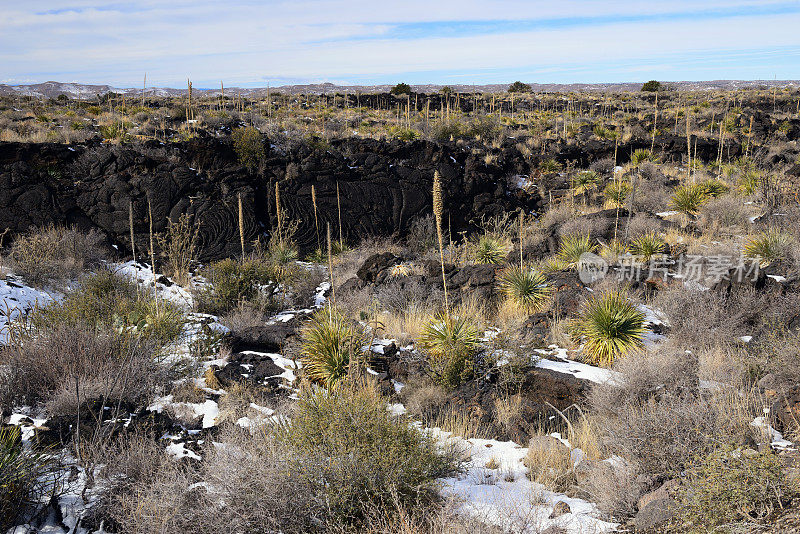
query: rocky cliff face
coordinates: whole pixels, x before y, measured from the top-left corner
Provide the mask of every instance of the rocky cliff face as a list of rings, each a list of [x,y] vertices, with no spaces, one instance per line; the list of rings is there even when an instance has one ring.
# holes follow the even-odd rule
[[[86,146],[0,144],[0,231],[8,227],[12,235],[51,223],[101,229],[121,252],[129,252],[129,205],[133,206],[137,248],[145,251],[148,238],[148,200],[152,207],[155,232],[163,232],[169,219],[174,220],[188,212],[197,224],[201,257],[210,259],[239,252],[238,197],[242,197],[247,242],[269,233],[276,226],[275,186],[277,182],[285,220],[300,222],[296,240],[304,250],[316,248],[317,240],[311,190],[315,186],[320,236],[323,240],[327,222],[338,235],[337,183],[339,188],[344,239],[354,242],[368,235],[404,235],[413,221],[430,213],[432,177],[437,169],[442,176],[445,200],[453,231],[466,227],[472,219],[522,207],[536,211],[539,199],[509,185],[509,177],[522,171],[522,162],[511,158],[488,166],[467,148],[417,141],[409,143],[354,139],[336,141],[329,145],[294,143],[279,148],[267,142],[268,152],[258,169],[250,171],[239,164],[229,140],[209,138],[168,146],[156,142],[119,146],[97,144]]]

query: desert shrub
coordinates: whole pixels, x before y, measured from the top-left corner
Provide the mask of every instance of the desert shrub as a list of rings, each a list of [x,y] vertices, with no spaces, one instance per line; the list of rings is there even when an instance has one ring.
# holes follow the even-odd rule
[[[543,307],[546,302],[551,290],[547,283],[545,276],[529,267],[523,268],[515,264],[504,269],[500,276],[499,286],[501,291],[507,300],[526,313],[534,313]]]
[[[185,320],[183,312],[172,303],[165,301],[157,301],[150,296],[139,292],[137,285],[131,280],[107,270],[101,270],[84,278],[77,287],[68,293],[63,300],[34,310],[30,316],[30,323],[37,329],[50,328],[63,324],[77,327],[83,325],[135,330],[166,344],[178,338],[182,331]]]
[[[778,261],[784,260],[790,257],[790,253],[793,241],[789,235],[773,229],[769,229],[749,239],[745,245],[743,250],[744,256],[758,261],[762,267]]]
[[[699,218],[700,222],[704,228],[711,228],[716,225],[723,228],[734,226],[746,227],[748,223],[748,218],[749,214],[740,200],[732,196],[724,196],[724,197],[713,199],[704,204],[700,209]]]
[[[570,449],[555,438],[548,435],[538,435],[533,438],[529,444],[527,454],[524,460],[525,465],[529,468],[529,476],[532,481],[542,485],[550,491],[562,493],[575,484],[576,480],[570,455]]]
[[[480,236],[474,246],[474,258],[477,263],[486,264],[497,264],[502,263],[512,248],[511,242],[506,237],[493,234],[485,234]]]
[[[300,334],[302,345],[301,357],[303,364],[304,375],[314,382],[330,387],[346,376],[351,365],[357,365],[362,357],[362,350],[365,340],[362,332],[353,322],[349,320],[338,310],[328,307],[317,311],[301,329]]]
[[[162,252],[166,258],[166,270],[168,275],[178,283],[185,286],[190,283],[190,269],[196,259],[196,243],[199,227],[194,224],[191,217],[187,214],[182,214],[177,221],[168,221],[166,233],[158,239]]]
[[[99,232],[93,231],[84,234],[73,228],[65,228],[52,225],[46,228],[34,230],[17,237],[10,248],[8,259],[15,273],[21,276],[31,284],[42,284],[51,281],[62,281],[77,278],[84,270],[98,265],[106,256],[102,246],[103,239]]]
[[[610,263],[618,262],[620,256],[622,256],[630,252],[628,245],[624,242],[618,239],[613,239],[605,243],[602,243],[599,253],[600,256]]]
[[[0,364],[8,366],[7,371],[0,376],[0,400],[3,406],[10,407],[17,405],[47,405],[50,415],[76,414],[78,405],[91,401],[101,401],[110,407],[123,403],[129,406],[138,406],[148,402],[163,385],[169,376],[169,369],[160,363],[155,344],[150,339],[113,330],[81,326],[59,325],[39,332],[25,343],[5,346],[0,349]]]
[[[250,327],[263,325],[268,320],[268,316],[264,312],[253,306],[245,302],[241,302],[220,319],[221,323],[233,332],[240,332],[245,329]]]
[[[676,515],[678,523],[687,530],[709,532],[725,526],[751,524],[767,519],[774,512],[787,506],[798,493],[796,485],[787,479],[781,459],[771,451],[756,452],[752,450],[741,450],[728,445],[716,449],[705,455],[698,455],[690,464],[686,472],[683,486],[678,493],[679,507]]]
[[[464,130],[464,126],[460,122],[451,120],[440,122],[433,126],[431,135],[436,141],[445,142],[451,139],[455,139],[461,136]]]
[[[424,217],[415,219],[411,224],[409,228],[409,232],[407,242],[408,247],[418,254],[420,254],[436,246],[437,238],[434,219],[432,214]]]
[[[562,237],[559,247],[558,257],[565,263],[571,266],[577,265],[582,254],[595,252],[596,246],[592,243],[589,234],[573,234]]]
[[[19,429],[15,427],[2,427],[0,431],[0,531],[4,532],[38,512],[41,506],[60,491],[59,474],[59,459],[52,454],[37,452],[23,446],[21,442]]]
[[[256,128],[249,127],[234,129],[232,136],[234,149],[240,163],[252,171],[266,158],[266,153],[263,140],[260,133]]]
[[[631,253],[635,255],[640,256],[647,261],[656,255],[662,254],[666,248],[666,244],[662,238],[657,234],[653,232],[648,232],[632,240],[630,247]]]
[[[426,377],[418,377],[407,380],[400,393],[401,399],[409,414],[424,420],[431,420],[435,418],[444,407],[448,398],[446,389],[440,385],[431,381]]]
[[[420,337],[419,342],[427,354],[428,369],[433,379],[438,383],[446,387],[455,387],[472,372],[471,359],[479,345],[481,333],[475,317],[467,313],[444,313],[433,316],[426,325]]]
[[[631,303],[624,292],[610,290],[591,297],[583,306],[572,326],[572,333],[575,340],[584,342],[582,349],[585,359],[596,365],[608,366],[618,357],[642,345],[644,332],[644,314]]]
[[[297,457],[286,466],[312,486],[325,504],[331,522],[342,524],[356,524],[364,518],[367,507],[394,501],[407,505],[420,506],[434,499],[438,478],[451,475],[459,470],[458,451],[440,449],[435,440],[405,422],[387,418],[386,403],[373,388],[346,384],[333,390],[318,389],[305,392],[298,401],[291,417],[278,433],[278,439],[286,443]]]
[[[252,258],[239,261],[229,259],[225,259],[211,264],[204,269],[203,274],[211,284],[200,290],[198,296],[198,308],[202,311],[214,314],[223,314],[235,308],[240,302],[247,301],[259,307],[265,307],[272,294],[265,294],[265,289],[269,283],[276,280],[277,276],[274,268],[271,264],[259,259]]]

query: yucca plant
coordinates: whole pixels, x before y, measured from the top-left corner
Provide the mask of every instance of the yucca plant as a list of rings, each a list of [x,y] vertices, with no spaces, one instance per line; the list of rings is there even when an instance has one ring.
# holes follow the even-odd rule
[[[572,184],[573,195],[582,196],[585,204],[587,199],[587,195],[591,192],[597,189],[600,181],[600,177],[598,173],[594,171],[589,170],[578,173],[573,179]]]
[[[570,266],[575,266],[579,261],[582,254],[587,253],[594,253],[597,247],[592,243],[589,235],[572,234],[562,237],[559,249],[558,256],[563,262]]]
[[[750,238],[748,242],[745,244],[743,252],[744,256],[758,261],[762,268],[774,262],[782,260],[788,257],[789,251],[793,241],[791,236],[774,229],[770,229]]]
[[[666,248],[666,243],[659,235],[652,231],[641,235],[632,241],[630,247],[630,251],[635,255],[642,257],[645,261],[649,261],[654,256],[663,253]]]
[[[499,264],[506,258],[512,247],[510,240],[504,237],[492,234],[485,234],[479,237],[474,249],[474,255],[476,263],[487,264]]]
[[[624,180],[614,180],[607,185],[603,192],[603,195],[605,199],[605,206],[608,208],[619,208],[624,207],[627,199],[631,192],[631,184]]]
[[[756,171],[750,170],[746,170],[739,179],[738,188],[739,192],[744,195],[754,195],[758,190],[761,183],[761,177]]]
[[[715,198],[727,192],[729,188],[725,183],[717,179],[711,178],[699,183],[699,187],[700,187],[704,195],[710,197]]]
[[[610,366],[616,358],[642,345],[645,329],[644,325],[645,317],[627,298],[626,294],[620,291],[610,290],[591,297],[584,305],[579,315],[572,324],[572,335],[575,340],[583,343],[582,349],[585,360],[593,365]]]
[[[670,205],[676,210],[684,214],[686,217],[691,218],[696,215],[700,208],[709,198],[706,194],[702,186],[698,184],[686,184],[676,188],[670,200]]]
[[[45,503],[56,494],[59,488],[58,477],[59,462],[57,457],[46,453],[37,453],[23,446],[20,437],[20,430],[16,427],[0,427],[0,532],[5,532],[13,527],[29,507]]]
[[[632,166],[637,167],[643,163],[647,161],[653,161],[654,157],[649,149],[638,149],[631,154],[631,159],[630,161]]]
[[[551,292],[544,275],[531,268],[518,265],[513,265],[506,268],[500,276],[499,287],[506,300],[526,313],[534,313],[540,310],[546,302]]]
[[[463,379],[467,378],[471,370],[470,359],[474,354],[479,346],[481,333],[476,319],[467,313],[441,313],[435,315],[427,322],[419,339],[420,344],[427,354],[427,363],[433,379],[444,386],[451,388],[457,387]]]
[[[364,337],[360,330],[339,311],[331,307],[327,307],[317,311],[300,329],[301,347],[301,361],[303,365],[304,374],[312,381],[328,387],[334,386],[338,381],[345,377],[352,362],[357,362],[362,356],[362,348],[365,343]]]
[[[612,239],[611,241],[602,244],[600,250],[600,256],[607,261],[612,262],[616,262],[620,256],[622,256],[630,252],[629,247],[623,241],[616,239]]]
[[[548,274],[568,269],[570,265],[559,257],[557,256],[552,256],[540,261],[535,264],[535,270],[543,274]]]

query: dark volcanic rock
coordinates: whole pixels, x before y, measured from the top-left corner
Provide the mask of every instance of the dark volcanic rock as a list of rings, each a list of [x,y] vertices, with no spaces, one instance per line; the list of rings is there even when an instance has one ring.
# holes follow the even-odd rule
[[[511,191],[505,178],[516,171],[515,161],[503,166],[487,165],[467,148],[424,141],[403,142],[353,138],[332,141],[325,149],[306,143],[285,143],[279,148],[270,143],[265,159],[254,172],[239,165],[229,139],[203,137],[188,142],[165,145],[156,142],[117,146],[100,144],[74,145],[0,143],[0,229],[9,228],[13,236],[31,227],[54,223],[101,229],[123,253],[130,251],[128,220],[129,205],[133,207],[135,237],[139,250],[145,250],[148,239],[148,198],[152,206],[155,232],[164,232],[168,219],[175,221],[183,212],[189,214],[198,228],[198,246],[203,259],[239,254],[238,197],[242,196],[246,244],[276,226],[275,186],[278,182],[284,219],[300,222],[295,239],[303,251],[317,248],[319,240],[311,197],[311,186],[315,188],[319,228],[338,227],[340,198],[342,231],[346,240],[355,241],[370,235],[404,235],[412,222],[431,213],[432,176],[437,169],[442,177],[444,196],[453,232],[468,228],[474,219],[520,208],[535,212],[541,207],[540,196]]]

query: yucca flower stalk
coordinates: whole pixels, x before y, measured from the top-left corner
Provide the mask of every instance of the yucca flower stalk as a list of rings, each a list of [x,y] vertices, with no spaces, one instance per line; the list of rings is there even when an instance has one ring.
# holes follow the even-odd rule
[[[440,262],[443,281],[445,308],[445,312],[449,317],[449,307],[445,269],[444,265],[443,244],[442,228],[443,208],[443,201],[440,177],[438,171],[435,171],[433,180],[432,201],[439,247],[440,257]]]
[[[626,294],[620,291],[610,290],[591,297],[584,305],[579,316],[572,324],[572,335],[575,340],[583,343],[582,349],[584,357],[590,364],[608,367],[618,357],[642,346],[645,330],[645,316],[627,298]]]

